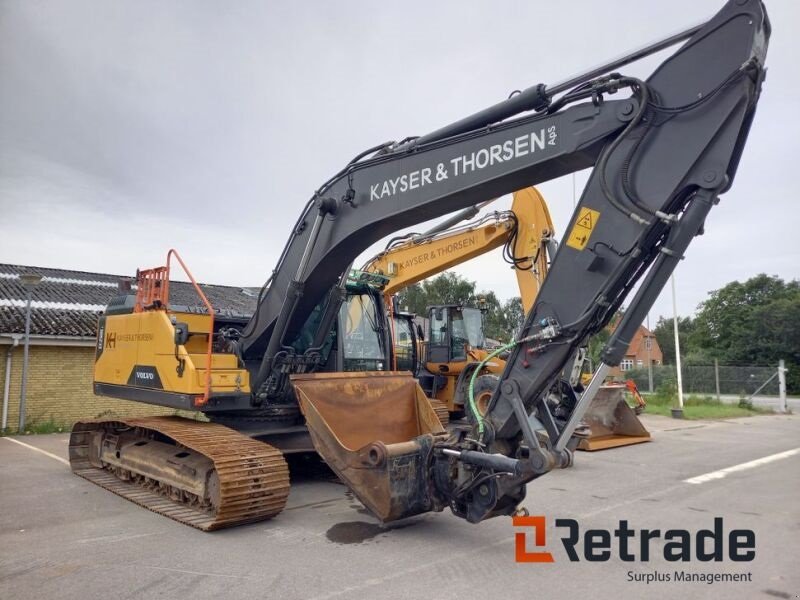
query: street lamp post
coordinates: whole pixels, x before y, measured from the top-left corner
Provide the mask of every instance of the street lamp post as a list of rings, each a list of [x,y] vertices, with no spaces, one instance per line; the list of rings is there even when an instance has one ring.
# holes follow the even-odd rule
[[[652,339],[653,337],[650,329],[649,314],[648,312],[646,320],[646,326],[648,334],[646,341],[647,356],[648,366],[648,389],[650,393],[653,393],[653,378],[652,359],[651,355],[652,349]]]
[[[31,312],[32,291],[42,281],[42,276],[37,273],[25,273],[20,275],[21,282],[26,291],[25,331],[24,336],[23,363],[21,387],[19,410],[19,432],[23,433],[25,425],[26,398],[29,355],[30,328]]]
[[[684,404],[683,399],[682,374],[679,337],[677,305],[676,298],[675,278],[674,273],[671,277],[673,312],[673,322],[676,366],[677,374],[677,380],[678,406],[671,409],[672,418],[683,418],[683,410]]]

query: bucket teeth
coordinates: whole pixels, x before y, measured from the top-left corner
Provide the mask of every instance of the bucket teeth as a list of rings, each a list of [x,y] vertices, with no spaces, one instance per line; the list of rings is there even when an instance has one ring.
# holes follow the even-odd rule
[[[195,421],[178,417],[150,417],[77,422],[74,427],[70,439],[69,452],[71,469],[78,475],[118,495],[144,507],[182,523],[207,531],[268,519],[278,514],[284,508],[289,492],[289,470],[281,452],[272,446],[250,438],[222,425]],[[144,440],[157,435],[180,447],[204,456],[212,461],[216,478],[213,484],[213,502],[204,502],[196,497],[148,478],[114,468],[95,467],[90,461],[91,441],[95,432],[127,430],[133,427]]]

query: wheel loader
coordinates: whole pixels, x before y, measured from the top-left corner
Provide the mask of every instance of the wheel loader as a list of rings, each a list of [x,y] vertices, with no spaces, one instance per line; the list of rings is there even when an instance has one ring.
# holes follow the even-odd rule
[[[467,410],[471,379],[476,375],[473,393],[476,409],[484,415],[497,382],[506,365],[504,354],[485,362],[488,353],[484,331],[485,301],[479,308],[458,304],[427,307],[427,330],[424,334],[415,324],[415,315],[395,310],[394,295],[411,285],[502,246],[504,260],[515,272],[524,313],[531,309],[549,267],[548,257],[555,255],[554,227],[545,200],[534,187],[514,192],[511,211],[495,212],[464,224],[460,219],[474,217],[480,206],[469,208],[425,233],[393,238],[385,249],[362,266],[362,270],[388,277],[383,290],[385,304],[390,315],[395,356],[404,355],[403,365],[395,363],[392,368],[412,371],[428,397],[445,403],[448,411],[447,420],[472,416]],[[583,419],[582,437],[578,449],[591,451],[651,441],[650,435],[627,403],[622,388],[610,383],[601,389]],[[570,384],[574,388],[583,382],[575,376],[582,370],[586,352],[577,353]]]
[[[274,517],[285,507],[290,481],[280,445],[288,413],[299,408],[316,451],[375,516],[384,522],[446,509],[472,523],[521,511],[528,484],[555,469],[572,466],[577,430],[610,367],[619,363],[634,334],[694,237],[714,223],[706,217],[733,183],[763,84],[770,23],[760,0],[732,0],[708,20],[554,84],[533,85],[492,106],[419,137],[409,136],[364,150],[321,185],[303,207],[251,319],[243,325],[229,322],[208,303],[199,311],[179,311],[169,303],[170,255],[165,266],[140,272],[135,297],[113,301],[99,322],[94,380],[95,393],[204,414],[211,422],[176,417],[122,418],[76,423],[70,438],[70,462],[74,472],[134,502],[206,531]],[[407,371],[338,371],[344,341],[334,325],[340,316],[354,259],[369,246],[399,230],[582,169],[593,169],[534,303],[517,337],[500,350],[508,353],[506,365],[481,414],[471,398],[472,427],[446,432],[416,380]],[[586,389],[577,390],[562,375],[590,336],[604,328],[627,298],[627,310],[603,349],[600,363]],[[621,72],[631,62],[679,44],[645,80]],[[371,360],[372,347],[365,347],[360,360]]]

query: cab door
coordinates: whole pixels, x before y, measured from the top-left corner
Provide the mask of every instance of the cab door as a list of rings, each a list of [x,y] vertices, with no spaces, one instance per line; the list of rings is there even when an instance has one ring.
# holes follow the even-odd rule
[[[393,331],[394,335],[393,346],[394,358],[395,362],[394,369],[398,371],[408,371],[416,375],[418,367],[418,343],[413,320],[413,315],[393,313]]]

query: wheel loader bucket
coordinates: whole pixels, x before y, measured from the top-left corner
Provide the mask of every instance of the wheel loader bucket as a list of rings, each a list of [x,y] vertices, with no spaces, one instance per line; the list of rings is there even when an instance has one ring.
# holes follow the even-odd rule
[[[624,395],[625,385],[603,385],[598,391],[583,419],[591,430],[591,434],[580,442],[578,448],[587,451],[593,451],[650,441],[650,434],[627,403]]]
[[[384,523],[433,510],[439,510],[430,499],[427,467],[434,442],[445,438],[447,434],[426,396],[414,378],[407,372],[353,372],[292,375],[291,380],[316,450],[366,507]]]

